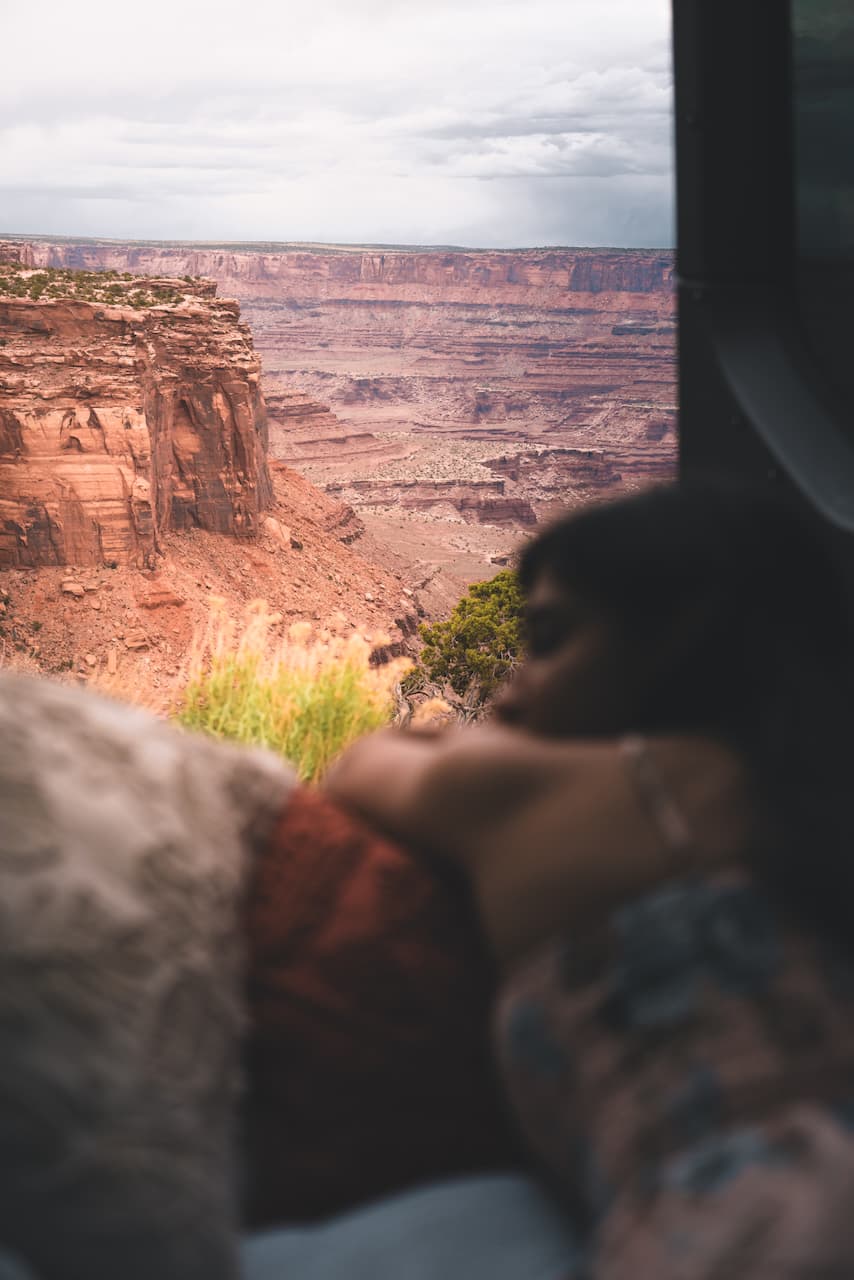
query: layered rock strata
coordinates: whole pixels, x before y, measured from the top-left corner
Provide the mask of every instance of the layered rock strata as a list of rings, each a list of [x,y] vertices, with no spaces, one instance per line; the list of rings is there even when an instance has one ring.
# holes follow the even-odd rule
[[[0,295],[0,566],[81,565],[153,565],[163,532],[190,526],[240,536],[253,536],[271,491],[267,463],[267,421],[259,380],[260,366],[247,325],[240,321],[238,302],[215,298],[215,284],[167,279],[156,282],[181,295],[177,303],[140,309],[120,302],[108,305],[72,298],[32,299]]]
[[[221,245],[198,242],[123,243],[114,241],[34,240],[25,241],[29,265],[92,270],[127,270],[151,276],[189,274],[230,281],[241,293],[257,297],[319,299],[387,297],[391,288],[399,299],[430,301],[439,292],[448,300],[471,301],[474,289],[483,301],[498,301],[490,296],[490,290],[512,291],[516,300],[540,304],[545,292],[555,301],[569,294],[651,293],[669,284],[673,268],[672,253],[645,250],[553,249],[487,250],[265,245],[261,244]]]
[[[425,567],[441,563],[446,574],[447,523],[462,527],[471,549],[464,575],[477,576],[527,528],[574,504],[673,477],[676,463],[676,352],[672,254],[657,251],[561,249],[497,251],[378,249],[319,246],[148,244],[42,241],[27,246],[32,265],[209,275],[242,303],[264,365],[265,389],[271,404],[271,452],[358,509],[373,532]]]

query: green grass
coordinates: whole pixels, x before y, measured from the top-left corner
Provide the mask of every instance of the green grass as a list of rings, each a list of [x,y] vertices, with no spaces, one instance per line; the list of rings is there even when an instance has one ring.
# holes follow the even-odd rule
[[[273,634],[280,621],[257,601],[240,630],[222,610],[214,610],[205,635],[195,645],[185,686],[174,716],[185,727],[245,744],[268,747],[291,760],[303,781],[316,781],[339,754],[359,737],[389,724],[394,711],[393,690],[407,664],[398,662],[372,668],[368,660],[372,645],[361,636],[340,637],[324,632],[313,638],[308,624],[296,624],[284,638]]]

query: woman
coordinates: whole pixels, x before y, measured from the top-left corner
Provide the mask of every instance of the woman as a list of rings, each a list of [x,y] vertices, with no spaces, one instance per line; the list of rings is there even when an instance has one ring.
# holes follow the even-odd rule
[[[633,701],[653,678],[637,647],[611,655],[622,627],[593,618],[553,651],[542,652],[549,605],[539,580],[530,593],[533,652],[503,710],[508,720],[530,722],[424,736],[388,731],[351,749],[326,781],[326,795],[302,790],[290,801],[264,858],[256,865],[245,919],[250,948],[249,1129],[250,1219],[257,1224],[314,1218],[431,1178],[517,1164],[520,1157],[494,1084],[487,1023],[496,979],[482,933],[505,968],[542,937],[622,895],[653,884],[672,869],[671,837],[639,794],[614,734],[623,704],[633,722]],[[703,836],[696,855],[712,860],[729,854],[744,838],[750,811],[742,770],[730,747],[683,732],[657,739],[651,749],[691,826]],[[592,741],[575,735],[592,732],[599,707],[601,737]],[[673,629],[670,619],[660,619],[663,638]],[[625,685],[617,697],[611,683],[618,677]],[[482,928],[472,912],[471,884]],[[565,525],[574,531],[593,516]]]
[[[642,889],[672,869],[670,836],[641,799],[615,738],[579,739],[575,701],[612,705],[611,674],[599,654],[599,625],[583,628],[555,653],[540,653],[547,606],[540,584],[531,592],[531,625],[535,646],[511,700],[532,703],[530,727],[499,725],[429,736],[389,731],[351,749],[327,781],[325,793],[301,789],[291,800],[264,857],[257,861],[247,904],[250,1016],[248,1113],[251,1222],[261,1224],[320,1217],[410,1185],[450,1175],[518,1165],[521,1156],[493,1077],[488,1023],[497,978],[490,954],[506,967],[532,943],[623,893]],[[744,836],[750,812],[741,768],[730,747],[682,732],[650,747],[687,819],[702,836],[702,857],[726,856]],[[558,737],[541,718],[536,684],[548,706],[554,685],[563,714]],[[523,713],[508,700],[504,714],[518,721]],[[637,685],[651,677],[637,661]],[[592,688],[599,666],[604,687]],[[613,733],[613,717],[601,730]]]
[[[777,501],[736,490],[705,488],[658,490],[566,519],[530,544],[519,568],[527,599],[528,656],[518,675],[496,703],[498,725],[425,739],[386,733],[365,740],[348,753],[326,783],[332,793],[400,838],[498,877],[505,859],[520,873],[531,861],[516,855],[519,848],[535,849],[544,861],[550,836],[570,889],[581,876],[585,887],[563,897],[569,924],[597,898],[639,889],[673,869],[620,851],[641,810],[660,827],[663,811],[639,777],[655,769],[693,818],[694,859],[717,859],[749,845],[751,860],[777,893],[790,896],[802,910],[845,934],[852,881],[845,850],[850,828],[845,792],[850,701],[851,630],[843,595],[831,563],[805,523]],[[567,821],[576,837],[580,806],[613,842],[606,858],[600,849],[593,861],[565,843]],[[646,736],[646,770],[616,741],[638,733]],[[607,796],[626,807],[626,831],[620,832]]]
[[[598,1277],[803,1276],[854,1274],[854,1236],[848,1207],[854,1194],[854,1144],[846,1126],[854,1105],[854,966],[851,961],[851,816],[847,796],[851,628],[834,569],[812,531],[779,502],[708,488],[658,491],[564,521],[531,545],[520,566],[529,608],[530,659],[498,709],[503,725],[393,750],[389,737],[360,746],[331,781],[335,793],[399,837],[437,855],[444,849],[469,872],[486,931],[511,974],[498,1009],[498,1046],[506,1083],[524,1137],[571,1212],[585,1243],[584,1273]]]

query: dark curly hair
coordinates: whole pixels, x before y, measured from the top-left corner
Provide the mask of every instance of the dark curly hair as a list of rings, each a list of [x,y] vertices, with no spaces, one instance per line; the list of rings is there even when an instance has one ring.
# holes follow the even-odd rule
[[[801,913],[805,912],[854,941],[854,810],[848,800],[854,727],[853,630],[843,577],[816,520],[780,498],[736,486],[711,483],[655,489],[617,502],[588,508],[550,527],[525,549],[519,573],[525,591],[546,571],[614,624],[628,637],[670,636],[670,669],[654,679],[626,731],[707,733],[728,742],[745,760],[776,832],[768,849],[756,852],[757,871]]]

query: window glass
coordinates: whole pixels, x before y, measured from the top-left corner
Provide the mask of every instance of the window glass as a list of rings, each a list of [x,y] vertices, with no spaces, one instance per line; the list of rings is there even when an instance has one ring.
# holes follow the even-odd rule
[[[792,14],[796,181],[796,201],[800,257],[808,262],[854,262],[854,8],[850,0],[792,0]]]

